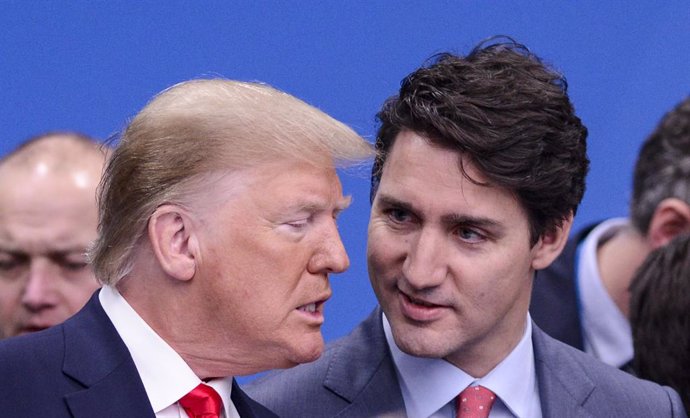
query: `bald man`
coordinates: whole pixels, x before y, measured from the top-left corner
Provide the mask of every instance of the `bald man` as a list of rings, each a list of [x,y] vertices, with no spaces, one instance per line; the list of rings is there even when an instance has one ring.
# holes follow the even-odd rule
[[[95,193],[105,161],[105,150],[91,138],[73,132],[47,133],[30,139],[0,161],[0,337],[10,337],[43,329],[62,322],[80,309],[99,286],[86,259],[86,251],[97,235],[97,214]]]

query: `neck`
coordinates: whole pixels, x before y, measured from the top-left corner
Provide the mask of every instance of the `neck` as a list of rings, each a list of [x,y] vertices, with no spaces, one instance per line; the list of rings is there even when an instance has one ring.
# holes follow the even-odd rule
[[[245,347],[241,339],[221,333],[213,332],[213,327],[205,327],[199,324],[212,324],[215,318],[200,318],[190,309],[193,291],[189,286],[170,285],[170,282],[150,272],[147,274],[134,274],[117,284],[118,291],[143,320],[177,353],[201,380],[253,374],[265,370],[266,359],[276,353],[262,353],[263,349],[255,347]]]
[[[635,273],[651,250],[644,237],[632,227],[628,226],[619,231],[597,249],[597,257],[600,277],[606,290],[620,311],[627,317],[629,310],[629,287]]]
[[[468,343],[462,351],[453,353],[444,359],[462,370],[474,378],[482,378],[490,372],[510,354],[519,343],[523,336],[527,325],[527,306],[523,309],[518,311],[523,313],[513,321],[506,322],[490,331],[490,335],[489,339],[481,338],[475,343]]]

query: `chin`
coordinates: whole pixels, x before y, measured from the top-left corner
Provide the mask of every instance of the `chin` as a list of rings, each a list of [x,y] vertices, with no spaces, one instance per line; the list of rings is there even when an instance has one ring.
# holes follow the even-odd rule
[[[434,335],[428,335],[422,330],[416,328],[405,330],[398,329],[396,333],[396,327],[392,326],[392,331],[395,342],[399,349],[407,354],[419,357],[430,358],[443,358],[447,355],[447,351],[441,342],[436,341]]]
[[[398,344],[399,349],[409,355],[417,357],[425,358],[440,359],[445,358],[448,354],[443,350],[439,349],[435,347],[430,347],[423,344]]]
[[[318,338],[311,337],[304,341],[299,346],[293,347],[290,359],[291,365],[286,367],[292,367],[298,364],[311,362],[317,360],[322,354],[324,347],[324,342],[320,334]]]

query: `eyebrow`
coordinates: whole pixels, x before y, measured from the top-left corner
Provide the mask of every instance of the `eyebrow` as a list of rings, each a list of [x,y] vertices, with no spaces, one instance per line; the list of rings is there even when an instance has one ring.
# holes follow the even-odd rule
[[[465,225],[482,228],[483,229],[490,229],[500,234],[504,227],[495,220],[484,217],[469,216],[454,214],[451,214],[442,216],[442,224],[453,227],[454,226]]]
[[[52,249],[48,251],[40,252],[39,255],[43,255],[50,258],[61,257],[65,257],[70,255],[77,254],[81,255],[86,254],[88,248],[74,247],[70,247],[63,249]],[[17,257],[22,257],[31,256],[35,255],[35,253],[17,249],[5,247],[0,246],[0,253],[5,253]]]
[[[380,203],[386,206],[393,206],[405,210],[409,212],[417,213],[417,210],[410,204],[388,195],[383,194],[379,192],[377,199]]]
[[[329,203],[315,202],[310,202],[307,201],[303,202],[299,202],[295,204],[288,207],[288,211],[293,212],[303,212],[301,211],[312,213],[324,211],[329,207]],[[342,198],[343,199],[338,199],[335,203],[335,212],[337,213],[341,212],[349,207],[352,202],[352,197],[349,195]]]
[[[343,196],[343,198],[338,200],[336,203],[336,210],[337,212],[341,212],[348,208],[351,204],[353,200],[353,199],[351,195],[346,195],[348,196]]]
[[[482,228],[488,228],[496,230],[498,232],[502,231],[503,227],[501,223],[489,218],[483,217],[463,215],[455,213],[451,213],[442,216],[441,219],[442,224],[448,227],[453,227],[461,225],[469,225]],[[378,199],[382,205],[396,207],[415,214],[416,216],[420,216],[419,212],[414,206],[407,202],[405,202],[391,196],[383,194],[379,194]]]

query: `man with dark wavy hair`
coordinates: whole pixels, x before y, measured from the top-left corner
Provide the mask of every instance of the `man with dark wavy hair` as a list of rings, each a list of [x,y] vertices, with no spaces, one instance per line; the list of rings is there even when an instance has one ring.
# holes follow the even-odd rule
[[[477,47],[466,56],[442,54],[404,79],[398,94],[387,101],[378,115],[381,124],[376,141],[377,154],[372,173],[372,201],[367,254],[370,279],[380,306],[348,336],[329,345],[319,361],[275,374],[253,383],[248,391],[282,417],[371,417],[375,416],[446,417],[685,416],[678,396],[673,390],[637,379],[550,338],[531,322],[528,312],[534,271],[547,267],[562,250],[583,192],[588,165],[585,130],[568,97],[565,80],[526,48],[510,40],[499,42],[495,39]]]
[[[530,310],[533,319],[543,330],[553,337],[583,351],[612,366],[632,372],[633,342],[629,319],[629,287],[634,273],[652,251],[665,245],[680,234],[690,232],[690,96],[664,116],[655,130],[642,145],[634,170],[633,189],[629,218],[613,218],[585,227],[571,238],[560,257],[548,268],[537,273]]]

